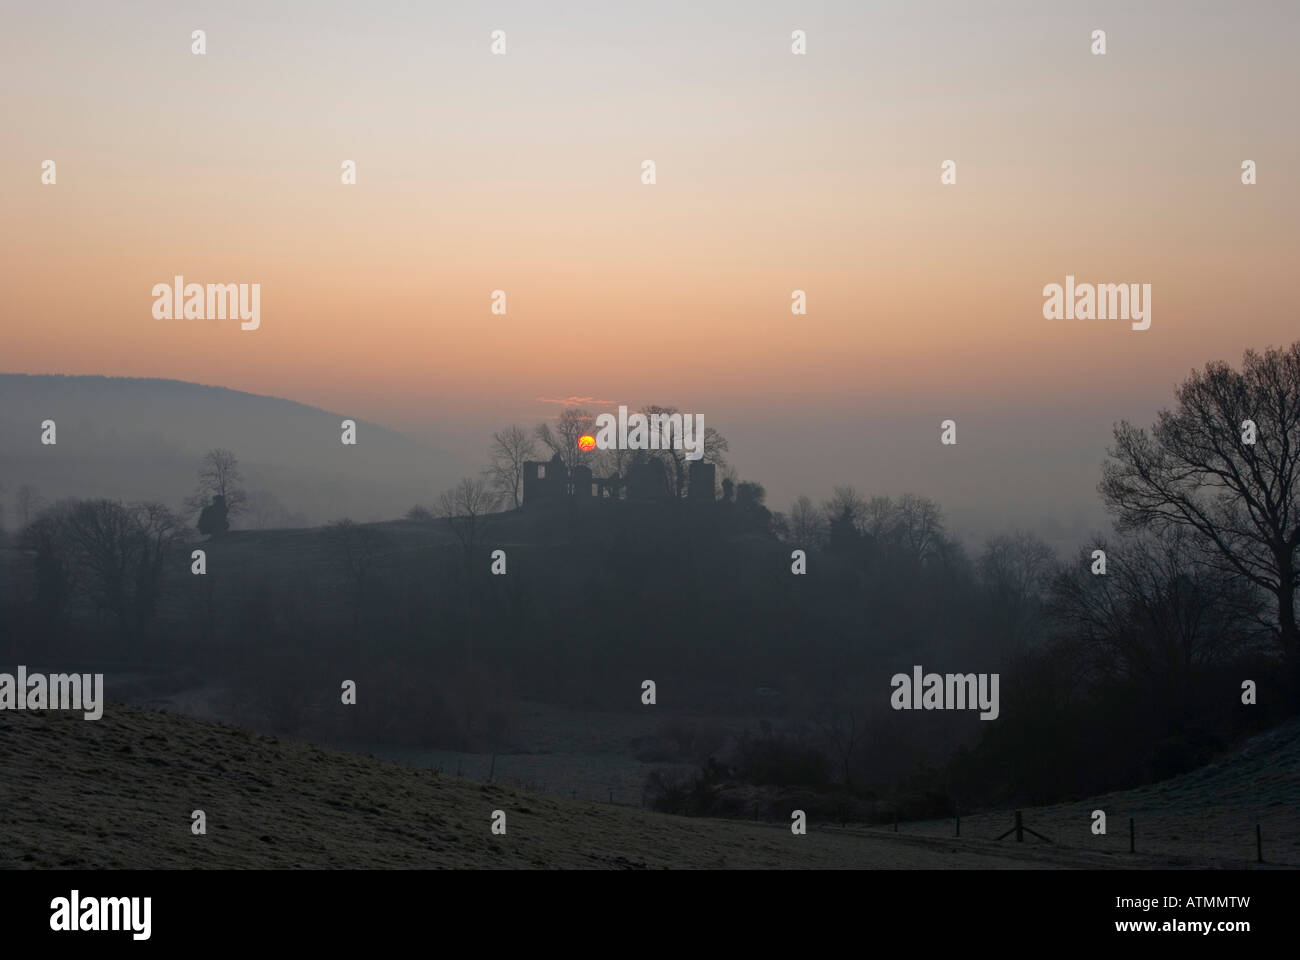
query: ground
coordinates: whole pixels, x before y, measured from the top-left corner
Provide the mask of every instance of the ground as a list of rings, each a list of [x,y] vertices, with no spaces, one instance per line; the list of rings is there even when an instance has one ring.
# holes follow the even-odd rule
[[[237,727],[159,710],[110,703],[101,721],[84,721],[78,713],[0,713],[0,867],[169,868],[953,868],[1245,866],[1254,860],[1251,796],[1213,796],[1250,765],[1270,805],[1267,854],[1277,863],[1300,864],[1296,804],[1284,800],[1296,786],[1296,726],[1281,728],[1272,741],[1258,737],[1226,763],[1151,788],[1148,820],[1173,803],[1205,832],[1228,831],[1210,856],[1160,848],[1156,827],[1143,826],[1137,856],[1127,854],[1127,818],[1141,791],[1026,813],[1026,822],[1057,840],[1053,845],[989,840],[1009,814],[964,821],[962,839],[942,835],[951,824],[905,824],[898,833],[810,823],[807,836],[794,836],[787,825],[679,818],[625,806],[564,798],[256,734]],[[1109,804],[1114,811],[1105,842],[1093,843],[1077,813]],[[493,810],[506,811],[507,835],[494,837],[489,830]],[[191,833],[191,813],[198,808],[206,813],[207,835]],[[1252,833],[1244,849],[1236,833]]]

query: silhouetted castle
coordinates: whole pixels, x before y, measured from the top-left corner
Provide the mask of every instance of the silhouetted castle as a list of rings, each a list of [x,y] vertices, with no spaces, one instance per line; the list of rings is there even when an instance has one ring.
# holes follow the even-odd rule
[[[523,485],[523,505],[574,498],[580,500],[591,499],[653,501],[672,499],[667,473],[661,461],[653,459],[632,464],[625,478],[617,475],[606,478],[594,477],[590,468],[580,465],[569,471],[557,451],[549,462],[528,461],[524,464]],[[715,464],[697,460],[689,463],[687,498],[693,501],[713,502],[716,476]]]

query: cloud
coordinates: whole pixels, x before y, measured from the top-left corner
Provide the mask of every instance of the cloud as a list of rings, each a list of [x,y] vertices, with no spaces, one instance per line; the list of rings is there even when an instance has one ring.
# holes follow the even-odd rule
[[[540,397],[536,398],[538,402],[551,403],[567,406],[585,406],[589,405],[602,406],[617,406],[619,401],[595,399],[591,397],[571,396],[566,398]]]

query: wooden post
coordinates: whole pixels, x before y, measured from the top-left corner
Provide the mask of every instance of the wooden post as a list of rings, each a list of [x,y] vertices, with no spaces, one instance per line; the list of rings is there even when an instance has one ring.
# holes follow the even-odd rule
[[[1262,836],[1260,824],[1257,822],[1256,829],[1257,851],[1257,863],[1264,863],[1264,859],[1262,853]]]
[[[1015,813],[1015,826],[1016,842],[1021,843],[1023,842],[1023,825],[1022,812],[1018,809]]]
[[[958,814],[956,817],[956,825],[955,836],[960,838],[960,817]]]
[[[1134,820],[1131,816],[1129,819],[1130,847],[1130,853],[1135,853],[1135,833]]]
[[[614,789],[610,788],[609,793],[609,803],[612,804],[613,802],[613,790]]]

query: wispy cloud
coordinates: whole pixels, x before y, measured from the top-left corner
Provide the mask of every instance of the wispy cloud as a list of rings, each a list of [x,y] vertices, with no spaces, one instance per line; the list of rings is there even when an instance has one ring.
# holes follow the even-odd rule
[[[558,404],[564,406],[616,406],[619,401],[607,400],[602,400],[590,397],[576,396],[572,396],[565,398],[543,397],[536,398],[538,402]]]

